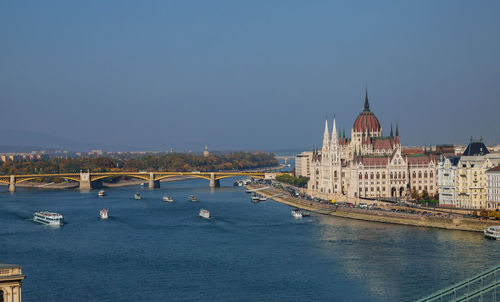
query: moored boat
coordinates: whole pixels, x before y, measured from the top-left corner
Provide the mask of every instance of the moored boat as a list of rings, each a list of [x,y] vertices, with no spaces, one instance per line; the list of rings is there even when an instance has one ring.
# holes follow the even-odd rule
[[[174,201],[172,197],[168,196],[163,196],[162,199],[164,202],[168,202],[170,203]]]
[[[302,217],[308,217],[310,216],[310,212],[306,210],[302,210],[300,211],[302,215]]]
[[[293,209],[291,212],[292,217],[297,218],[302,218],[303,215],[302,215],[301,211],[297,209]]]
[[[188,201],[192,202],[196,202],[197,201],[197,197],[194,195],[189,195],[188,197]]]
[[[260,200],[259,196],[258,196],[254,193],[251,197],[251,201],[254,202],[259,202]]]
[[[100,212],[100,218],[103,219],[108,219],[109,215],[108,217],[108,210],[106,209],[101,209]]]
[[[138,200],[142,199],[141,195],[139,193],[135,193],[134,195],[134,199]]]
[[[98,193],[98,197],[104,197],[106,195],[106,191],[104,190],[100,190]]]
[[[490,239],[500,239],[500,226],[490,226],[492,227],[488,227],[484,232],[485,237],[489,238]]]
[[[259,201],[267,201],[267,198],[263,196],[260,196],[259,199]]]
[[[33,221],[43,224],[53,226],[59,226],[63,225],[63,217],[61,214],[52,212],[42,211],[38,211],[40,212],[35,212],[33,216]]]
[[[209,219],[210,217],[210,212],[208,210],[204,209],[200,209],[199,216],[203,218]]]

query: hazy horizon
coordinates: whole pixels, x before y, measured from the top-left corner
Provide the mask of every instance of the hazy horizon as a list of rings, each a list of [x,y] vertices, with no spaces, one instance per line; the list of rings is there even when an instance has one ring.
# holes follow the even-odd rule
[[[389,134],[390,125],[398,123],[402,145],[467,144],[471,136],[478,138],[482,136],[487,144],[500,144],[499,96],[497,85],[500,79],[500,21],[497,16],[500,6],[499,1],[368,1],[314,2],[292,1],[154,1],[148,2],[118,1],[52,2],[17,1],[0,3],[0,95],[2,115],[0,145],[18,145],[65,144],[91,148],[128,148],[136,150],[164,150],[168,149],[201,151],[206,144],[212,150],[291,150],[310,149],[321,144],[325,115],[336,116],[338,129],[345,127],[348,137],[355,118],[362,111],[366,84],[371,108],[379,120],[385,136]]]

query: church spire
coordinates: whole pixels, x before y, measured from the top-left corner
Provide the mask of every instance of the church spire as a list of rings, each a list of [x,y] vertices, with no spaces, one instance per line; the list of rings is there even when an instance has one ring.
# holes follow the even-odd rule
[[[393,134],[393,130],[392,121],[391,123],[390,138],[394,138]]]
[[[364,110],[366,111],[370,111],[369,107],[369,103],[368,99],[367,88],[365,91],[365,95]]]
[[[396,127],[396,137],[399,137],[398,124],[397,122]]]

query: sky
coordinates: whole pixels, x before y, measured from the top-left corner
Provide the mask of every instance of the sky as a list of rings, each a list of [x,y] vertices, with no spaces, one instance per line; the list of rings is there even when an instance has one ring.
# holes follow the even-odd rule
[[[348,134],[358,114],[362,111],[366,86],[372,110],[379,119],[386,136],[392,124],[398,123],[402,144],[407,145],[467,143],[471,136],[484,138],[487,143],[500,143],[500,1],[401,1],[251,1],[247,0],[209,1],[23,1],[0,1],[0,138],[0,145],[40,144],[32,138],[54,137],[92,148],[125,148],[139,150],[201,150],[207,144],[211,150],[243,150],[310,149],[321,144],[325,117],[336,117],[338,128],[345,127]]]

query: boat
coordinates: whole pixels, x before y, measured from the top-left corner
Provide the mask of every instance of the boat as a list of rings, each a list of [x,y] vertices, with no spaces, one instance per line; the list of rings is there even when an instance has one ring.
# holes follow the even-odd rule
[[[38,211],[40,212],[35,212],[33,216],[33,221],[43,224],[53,226],[59,226],[63,225],[63,217],[61,214],[52,212],[42,211]]]
[[[108,217],[108,210],[106,209],[101,209],[100,212],[100,218],[103,219],[108,219],[109,215]]]
[[[310,212],[305,210],[301,210],[300,213],[301,211],[302,217],[309,217],[310,216]]]
[[[144,181],[143,183],[142,181],[140,184],[141,187],[144,187],[145,185]]]
[[[199,216],[203,218],[209,219],[210,217],[210,212],[208,210],[204,209],[200,209]]]
[[[170,203],[174,201],[172,197],[168,196],[163,196],[162,199],[164,202],[168,202]]]
[[[196,202],[197,201],[197,197],[194,195],[189,195],[188,197],[188,201],[192,202]]]
[[[291,215],[295,218],[302,218],[302,214],[300,210],[296,209],[294,209],[291,211]]]
[[[134,195],[134,199],[138,200],[142,199],[141,195],[139,193],[135,193]]]
[[[268,199],[266,197],[262,196],[260,196],[259,199],[259,201],[265,201]]]
[[[249,194],[255,192],[253,190],[247,189],[245,192]]]
[[[98,197],[104,197],[106,195],[106,191],[102,190],[101,189],[98,193]]]
[[[259,196],[258,196],[254,193],[251,197],[251,201],[254,202],[259,202],[260,200]]]
[[[484,230],[484,233],[485,237],[489,238],[490,239],[500,239],[500,226],[492,226]]]

